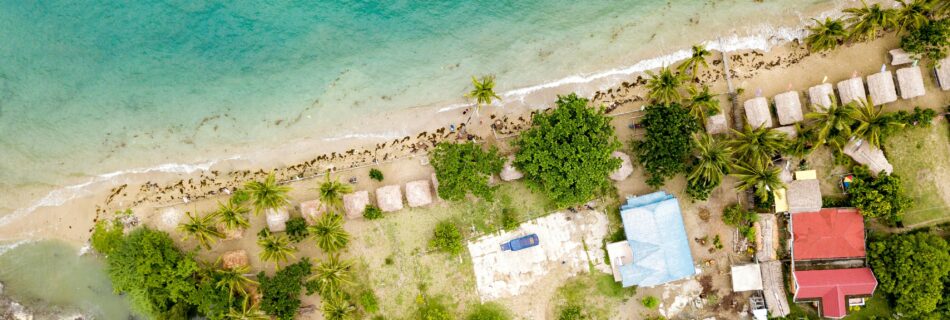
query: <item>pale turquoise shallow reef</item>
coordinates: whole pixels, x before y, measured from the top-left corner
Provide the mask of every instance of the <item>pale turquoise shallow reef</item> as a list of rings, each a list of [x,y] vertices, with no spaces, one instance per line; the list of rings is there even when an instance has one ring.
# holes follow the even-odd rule
[[[589,1],[561,0],[477,1],[216,1],[185,0],[153,1],[44,1],[0,0],[0,195],[0,217],[28,206],[48,192],[105,173],[170,163],[195,163],[228,156],[228,150],[257,145],[273,145],[294,137],[323,137],[334,124],[358,120],[362,115],[417,106],[439,106],[460,102],[471,75],[497,74],[501,91],[505,91],[630,65],[637,61],[682,49],[726,31],[755,32],[757,27],[778,22],[795,25],[805,15],[826,9],[836,2],[783,0],[760,3],[743,0],[703,1]],[[5,253],[0,268],[6,268],[14,256],[24,254],[21,250]],[[57,253],[51,246],[36,248]],[[15,290],[27,296],[26,286]],[[0,273],[3,282],[12,273]]]

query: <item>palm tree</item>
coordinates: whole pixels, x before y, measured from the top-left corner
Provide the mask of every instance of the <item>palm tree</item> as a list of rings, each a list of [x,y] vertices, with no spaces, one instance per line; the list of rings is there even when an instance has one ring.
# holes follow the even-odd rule
[[[227,230],[242,229],[247,229],[250,225],[246,215],[250,210],[241,204],[229,201],[223,203],[219,201],[218,204],[218,208],[216,214],[224,224],[224,226]]]
[[[814,112],[806,114],[806,118],[813,119],[817,127],[814,144],[816,146],[826,144],[832,147],[836,150],[841,150],[848,141],[852,135],[851,126],[854,122],[852,115],[852,111],[854,107],[852,103],[841,105],[832,98],[832,103],[826,108],[824,112]]]
[[[741,162],[752,163],[758,162],[769,163],[772,157],[785,149],[788,143],[787,136],[779,131],[764,127],[753,129],[749,124],[745,124],[743,131],[732,130],[735,137],[730,143],[735,155]]]
[[[826,18],[824,22],[814,19],[816,24],[809,27],[810,34],[804,39],[809,48],[813,52],[817,52],[835,49],[835,48],[848,38],[848,34],[841,19]]]
[[[897,0],[902,5],[896,16],[897,32],[899,33],[905,30],[916,29],[921,27],[929,21],[928,15],[931,11],[934,4],[929,2],[926,0],[911,0],[908,4],[908,0]]]
[[[927,0],[928,5],[931,9],[931,15],[936,19],[940,18],[945,15],[950,14],[950,2],[943,0]]]
[[[214,270],[216,281],[215,286],[219,289],[227,288],[232,298],[237,293],[246,297],[249,289],[253,286],[259,283],[245,276],[250,272],[249,266],[244,265],[231,268],[226,268],[220,267],[221,263],[220,258],[217,263],[217,266]]]
[[[731,162],[732,149],[723,142],[714,140],[708,133],[700,133],[693,136],[692,144],[693,144],[695,162],[686,178],[692,181],[713,187],[718,186],[721,182],[723,177],[728,173]]]
[[[250,197],[255,209],[253,213],[258,214],[268,209],[277,209],[288,204],[287,194],[291,189],[287,186],[281,186],[276,183],[276,178],[272,172],[263,182],[253,181],[246,183],[245,187],[249,193]]]
[[[328,212],[321,217],[314,225],[309,227],[309,233],[316,238],[317,245],[326,252],[331,253],[335,252],[347,246],[349,239],[349,235],[343,227],[343,220],[341,215]]]
[[[682,74],[674,73],[669,67],[662,67],[658,75],[650,71],[645,72],[651,77],[647,83],[650,98],[667,105],[680,101],[682,97],[678,89],[683,85],[685,80]]]
[[[694,116],[704,126],[706,117],[718,114],[720,111],[719,101],[714,94],[709,92],[709,87],[703,84],[702,90],[698,90],[693,87],[688,87],[688,90],[690,97],[687,105],[689,109],[690,114]]]
[[[325,299],[339,296],[343,294],[343,287],[352,284],[351,275],[352,264],[348,261],[339,259],[337,255],[333,254],[326,260],[319,263],[313,268],[313,276],[310,277],[309,281],[313,281],[316,285],[319,294]]]
[[[343,297],[335,297],[333,298],[327,299],[322,302],[321,310],[326,320],[344,320],[353,319],[356,308],[352,303]]]
[[[189,221],[178,225],[178,230],[185,234],[184,240],[190,237],[194,238],[198,241],[199,245],[206,249],[210,249],[212,244],[216,242],[216,238],[223,238],[224,234],[215,228],[215,214],[209,214],[202,217],[187,211],[187,214]]]
[[[472,81],[474,87],[473,90],[466,94],[466,97],[475,99],[476,105],[476,115],[482,106],[483,105],[490,105],[494,99],[502,99],[494,92],[495,78],[491,75],[483,76],[480,81],[473,76]]]
[[[236,309],[232,308],[226,316],[226,319],[233,320],[270,320],[271,318],[260,310],[257,304],[253,304],[249,299],[244,299],[244,300],[240,309]]]
[[[341,209],[343,206],[343,195],[354,192],[352,186],[343,183],[338,180],[332,180],[329,170],[326,174],[326,179],[318,188],[320,201],[329,208]]]
[[[843,10],[848,17],[848,22],[850,22],[850,33],[853,39],[858,40],[865,39],[870,40],[876,38],[879,29],[888,30],[898,27],[896,19],[897,13],[895,9],[883,9],[878,3],[868,7],[866,1],[862,0],[863,7],[857,8],[850,8]]]
[[[747,190],[754,187],[756,195],[761,199],[767,199],[770,191],[782,188],[784,188],[784,184],[780,178],[780,169],[766,162],[753,162],[749,163],[742,163],[735,166],[733,176],[737,177],[739,182],[735,189],[740,190]]]
[[[264,232],[257,242],[262,249],[259,255],[259,257],[262,261],[275,263],[275,268],[279,268],[280,262],[286,262],[289,258],[294,257],[294,253],[298,250],[290,244],[290,240],[285,235],[273,235],[268,232]]]
[[[679,73],[685,73],[688,69],[691,75],[696,76],[699,74],[699,67],[702,66],[708,69],[708,64],[706,58],[711,55],[711,52],[705,49],[704,45],[693,45],[692,48],[692,53],[691,57],[684,61],[679,67]]]
[[[857,106],[851,110],[851,118],[853,118],[857,126],[853,130],[853,134],[865,140],[870,144],[876,147],[880,147],[888,136],[905,125],[889,114],[884,114],[882,108],[874,106],[870,100],[858,100]]]
[[[814,150],[813,143],[815,140],[815,131],[813,127],[802,126],[799,122],[794,125],[797,132],[797,137],[793,139],[790,139],[790,142],[786,149],[786,153],[799,158],[803,158],[809,154]]]

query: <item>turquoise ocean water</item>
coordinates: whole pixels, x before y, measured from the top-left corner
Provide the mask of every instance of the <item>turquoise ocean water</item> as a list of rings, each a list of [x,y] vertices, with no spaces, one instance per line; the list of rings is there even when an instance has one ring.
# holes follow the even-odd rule
[[[607,72],[632,73],[652,64],[640,62],[682,52],[691,45],[723,36],[732,37],[731,48],[761,47],[786,38],[812,16],[855,3],[842,0],[780,0],[758,3],[750,0],[612,1],[542,0],[498,1],[207,1],[197,0],[135,1],[49,0],[27,1],[0,0],[0,195],[0,220],[14,212],[26,217],[37,206],[66,204],[81,188],[63,188],[99,177],[111,178],[128,169],[194,170],[186,165],[237,156],[263,145],[273,146],[294,138],[318,139],[373,132],[394,124],[360,123],[365,115],[417,107],[439,107],[461,104],[472,75],[495,74],[499,89],[512,99],[539,86],[584,82],[589,76]]]

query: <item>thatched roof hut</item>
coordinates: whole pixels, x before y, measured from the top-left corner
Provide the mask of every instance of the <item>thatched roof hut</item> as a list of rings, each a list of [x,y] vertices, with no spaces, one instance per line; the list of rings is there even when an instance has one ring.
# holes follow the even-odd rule
[[[890,56],[892,65],[900,65],[912,63],[916,59],[913,59],[912,55],[902,49],[898,48],[897,49],[893,49],[889,51]]]
[[[788,210],[790,213],[819,211],[822,207],[822,199],[818,179],[808,179],[806,180],[796,180],[787,184],[786,195],[788,203]]]
[[[809,99],[812,106],[815,110],[819,112],[823,112],[833,103],[833,99],[834,91],[833,86],[829,83],[823,83],[809,88],[808,93]]]
[[[706,121],[706,126],[705,126],[707,133],[712,134],[720,134],[727,133],[729,128],[725,114],[721,113],[720,114],[709,116]]]
[[[432,202],[432,191],[428,180],[418,180],[406,183],[405,187],[406,193],[406,197],[409,207],[419,207],[431,204]]]
[[[630,157],[626,154],[622,152],[618,151],[614,151],[610,156],[621,159],[621,166],[610,174],[609,178],[615,181],[621,181],[626,179],[633,171],[633,166]]]
[[[790,126],[785,126],[774,128],[776,131],[784,133],[787,135],[788,139],[793,139],[797,138],[798,131],[797,130],[795,126],[788,125]]]
[[[268,228],[271,232],[282,232],[286,230],[286,223],[289,219],[289,215],[288,211],[283,208],[276,209],[269,209],[265,210],[265,215],[266,221]]]
[[[523,178],[523,174],[513,165],[514,156],[509,156],[506,161],[502,170],[499,175],[502,181],[511,181]]]
[[[880,105],[896,101],[897,99],[897,94],[892,73],[888,71],[868,75],[867,80],[867,84],[871,102],[875,105]]]
[[[886,158],[882,150],[869,144],[862,140],[858,139],[850,142],[845,146],[843,152],[847,155],[851,157],[854,161],[867,166],[873,175],[876,176],[881,170],[889,174],[893,172],[893,167]]]
[[[747,123],[754,128],[765,127],[773,127],[772,119],[767,100],[763,97],[757,97],[744,101],[744,107]]]
[[[228,269],[233,269],[237,267],[249,266],[249,259],[246,250],[232,250],[224,253],[221,257],[222,267]]]
[[[376,190],[377,206],[384,212],[394,212],[403,209],[402,193],[399,185],[390,185],[388,186],[381,187]]]
[[[841,104],[846,104],[856,100],[864,100],[867,98],[863,81],[860,77],[853,78],[842,81],[837,84],[840,101]]]
[[[902,99],[908,99],[925,95],[925,89],[922,74],[920,67],[914,66],[897,70],[897,77],[900,93]]]
[[[346,194],[342,197],[344,208],[347,219],[356,219],[362,217],[366,207],[366,206],[370,204],[369,192],[362,190]]]
[[[787,125],[799,122],[804,120],[804,117],[802,109],[800,96],[797,91],[789,91],[776,95],[774,98],[776,110],[780,125]]]
[[[326,206],[318,199],[313,199],[315,200],[306,201],[299,203],[298,207],[301,214],[304,219],[310,224],[314,224],[317,219],[326,212]]]
[[[939,61],[939,66],[935,70],[936,77],[939,84],[940,89],[944,91],[950,90],[950,57],[948,57]]]

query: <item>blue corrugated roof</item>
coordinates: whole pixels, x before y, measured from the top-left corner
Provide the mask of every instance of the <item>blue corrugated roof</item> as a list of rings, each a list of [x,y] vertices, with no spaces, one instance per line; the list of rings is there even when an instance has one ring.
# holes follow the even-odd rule
[[[696,274],[679,205],[676,198],[664,192],[660,191],[642,196],[628,198],[627,203],[621,207],[621,216],[627,238],[633,254],[633,263],[619,267],[624,287],[636,285],[649,287],[689,277]]]

